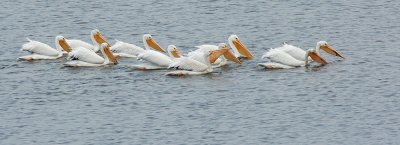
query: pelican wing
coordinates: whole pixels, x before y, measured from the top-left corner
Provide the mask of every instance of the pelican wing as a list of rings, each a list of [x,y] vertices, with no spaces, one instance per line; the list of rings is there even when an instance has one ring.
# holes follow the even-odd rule
[[[98,55],[93,51],[86,48],[80,47],[78,47],[72,50],[72,51],[68,53],[68,55],[67,59],[70,60],[79,60],[87,63],[96,64],[100,64],[104,63],[105,59]]]
[[[172,62],[170,66],[169,64],[169,68],[174,68],[186,70],[198,72],[202,72],[207,70],[209,67],[205,64],[191,58],[187,57],[177,59],[173,64]]]
[[[67,39],[67,43],[69,44],[72,49],[79,47],[83,47],[91,50],[94,50],[94,46],[93,45],[88,43],[81,40],[71,39]]]
[[[284,65],[295,66],[301,66],[305,64],[305,62],[303,61],[298,60],[293,57],[287,53],[281,50],[277,49],[271,49],[263,55],[262,58],[268,58],[270,61],[279,63]]]
[[[305,61],[305,59],[306,51],[298,47],[291,45],[285,43],[282,47],[274,48],[282,51],[283,51],[290,55],[294,58],[298,60]]]
[[[199,46],[194,46],[199,49],[197,49],[188,53],[188,57],[189,57],[200,62],[205,64],[206,63],[206,59],[205,61],[203,56],[205,54],[203,53],[208,53],[210,51],[218,50],[218,46],[214,45],[201,45]],[[219,58],[212,64],[220,64],[223,60],[220,58]]]
[[[194,46],[199,49],[194,50],[196,51],[209,52],[207,51],[213,50],[217,50],[218,48],[218,46],[214,45],[202,45],[198,46]]]
[[[111,51],[114,53],[122,54],[127,54],[127,56],[132,56],[132,55],[136,56],[145,51],[144,49],[133,44],[127,43],[120,41],[116,40],[118,41],[112,46],[111,47]],[[125,55],[121,55],[123,56]]]
[[[160,52],[151,50],[147,50],[143,52],[145,53],[140,53],[137,58],[138,59],[142,59],[155,65],[160,66],[167,67],[174,61],[169,57]]]
[[[204,56],[204,53],[200,51],[194,51],[190,53],[189,52],[188,57],[192,59],[200,62],[204,64],[206,63],[206,61],[203,56]]]
[[[23,51],[27,51],[36,54],[47,56],[51,56],[55,57],[60,55],[60,53],[62,53],[57,50],[44,43],[37,41],[31,40],[28,38],[26,39],[30,42],[23,44],[21,50]]]

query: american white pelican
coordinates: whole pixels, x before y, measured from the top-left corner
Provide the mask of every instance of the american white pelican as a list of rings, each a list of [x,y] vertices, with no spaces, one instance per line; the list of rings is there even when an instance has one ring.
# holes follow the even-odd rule
[[[214,45],[205,45],[195,46],[195,47],[199,48],[194,51],[188,53],[188,57],[189,57],[195,60],[205,63],[206,61],[203,56],[204,56],[205,53],[209,53],[209,51],[212,51],[220,49],[226,49],[227,51],[213,63],[213,68],[220,67],[226,64],[227,64],[227,60],[229,60],[240,64],[242,63],[230,50],[226,44],[227,43],[220,43],[218,46]]]
[[[317,51],[313,48],[308,50],[307,50],[304,56],[303,57],[305,61],[298,60],[287,53],[285,51],[277,49],[272,49],[270,50],[261,57],[264,58],[268,58],[268,59],[273,62],[261,63],[257,64],[261,66],[262,66],[269,69],[278,68],[285,69],[297,67],[302,66],[307,66],[307,65],[310,60],[308,59],[310,56],[311,60],[313,60],[319,63],[323,64],[327,64],[327,61],[321,57]]]
[[[81,66],[99,66],[113,64],[118,64],[118,62],[112,53],[109,48],[109,45],[106,43],[102,43],[101,46],[100,50],[104,58],[100,56],[93,51],[82,47],[78,47],[74,49],[70,52],[68,54],[67,60],[72,60],[63,64],[66,66],[76,67]]]
[[[111,47],[110,43],[105,39],[98,29],[95,29],[91,31],[91,36],[90,34],[92,42],[94,45],[93,49],[96,53],[97,52],[101,49],[99,49],[101,44],[105,43],[109,45]]]
[[[97,29],[95,29],[91,31],[91,35],[90,35],[93,45],[88,43],[81,40],[73,39],[67,39],[60,35],[58,36],[56,36],[56,48],[60,50],[64,50],[64,51],[68,52],[71,50],[67,51],[68,49],[63,47],[69,47],[69,49],[72,49],[79,47],[83,47],[93,51],[97,53],[100,49],[99,45],[103,43],[108,43],[101,34],[99,30]]]
[[[233,49],[233,56],[238,58],[241,59],[252,59],[254,56],[240,40],[237,35],[230,35],[229,39],[228,37],[228,42],[229,46]],[[196,46],[194,47],[199,48],[189,53],[188,56],[197,55],[199,55],[196,57],[202,56],[200,55],[195,53],[202,52],[206,52],[210,50],[217,50],[218,48],[218,46],[214,45],[199,45],[201,46]],[[222,57],[221,59],[219,59],[214,63],[218,66],[214,66],[217,67],[222,66],[226,64],[226,59],[225,61]],[[225,58],[227,57],[224,53]]]
[[[176,60],[178,58],[183,57],[181,53],[177,48],[175,45],[170,45],[167,47],[167,51],[169,55],[172,60]]]
[[[275,48],[275,49],[284,51],[285,52],[290,55],[294,58],[301,61],[305,61],[306,58],[304,57],[306,53],[306,51],[298,47],[284,43],[285,44],[281,47]],[[330,54],[334,56],[338,56],[339,57],[344,58],[341,54],[334,49],[325,41],[320,41],[318,42],[317,43],[315,49],[318,54],[320,53],[320,49],[321,49]],[[309,58],[308,58],[309,60],[311,59]]]
[[[169,45],[168,48],[168,52],[170,56],[165,55],[165,54],[158,51],[151,50],[147,47],[148,49],[138,55],[137,58],[138,59],[144,60],[150,63],[151,64],[147,64],[133,65],[131,66],[137,69],[144,70],[167,69],[166,68],[172,63],[173,63],[176,58],[181,57],[181,54],[177,48],[173,45]],[[156,43],[157,47],[158,45],[153,39],[155,45]],[[155,46],[151,47],[152,48]]]
[[[61,46],[59,46],[61,41],[63,40],[58,37],[56,37],[55,41],[56,45],[56,49],[44,43],[37,41],[32,40],[28,38],[27,39],[29,42],[22,45],[21,51],[27,51],[33,54],[29,55],[28,55],[20,57],[17,59],[24,60],[29,60],[27,61],[46,59],[57,59],[63,56],[63,54]]]
[[[140,53],[144,53],[151,48],[158,51],[163,52],[165,52],[165,50],[156,43],[150,34],[147,34],[143,35],[143,43],[145,47],[145,49],[144,49],[133,44],[127,43],[120,41],[117,40],[116,44],[115,44],[111,47],[111,51],[117,56],[124,57],[129,57],[133,58],[137,57]]]
[[[209,51],[209,53],[203,53],[203,60],[207,60],[204,63],[200,61],[198,61],[189,57],[183,57],[179,58],[174,62],[170,64],[169,68],[172,68],[181,69],[183,70],[174,71],[166,73],[165,75],[171,76],[175,76],[194,75],[198,75],[205,74],[209,73],[213,71],[212,65],[211,64],[217,60],[221,55],[227,51],[229,50],[225,49],[218,49],[220,50]]]
[[[114,56],[121,57],[125,57],[136,58],[138,54],[143,52],[145,50],[133,44],[122,42],[123,41],[115,40],[117,41],[112,47],[110,44],[103,36],[98,29],[95,29],[91,31],[91,39],[94,45],[94,48],[98,50],[99,46],[99,44],[105,43],[109,45],[112,52],[113,52]]]
[[[240,40],[237,35],[231,35],[228,39],[228,43],[233,50],[234,51],[234,55],[239,58],[250,59],[252,59],[254,56]]]

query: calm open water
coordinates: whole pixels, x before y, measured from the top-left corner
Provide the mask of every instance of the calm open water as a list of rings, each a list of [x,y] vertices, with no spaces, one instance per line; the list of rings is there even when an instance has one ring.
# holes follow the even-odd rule
[[[2,0],[0,7],[0,145],[42,144],[237,144],[400,144],[400,80],[399,75],[400,51],[400,1],[392,0],[375,1],[363,0],[311,1],[305,0],[293,1],[271,0],[237,1],[191,0],[187,1],[175,0],[162,1],[148,0],[127,1],[123,0],[86,0],[53,1],[39,0]],[[162,76],[168,70],[154,71],[136,71],[128,66],[139,62],[131,59],[123,59],[118,66],[91,68],[63,68],[64,59],[30,62],[16,61],[17,57],[28,54],[19,51],[26,37],[54,45],[54,36],[61,34],[68,38],[80,39],[90,42],[89,33],[94,28],[98,29],[112,42],[116,39],[142,46],[142,35],[149,32],[163,46],[174,44],[185,53],[191,51],[195,45],[224,43],[230,34],[237,34],[245,45],[256,54],[256,58],[241,65],[234,64],[218,69],[212,74],[179,78]],[[272,47],[277,47],[286,42],[308,49],[321,40],[326,40],[348,59],[343,60],[323,54],[331,64],[321,67],[269,71],[256,66],[263,52]]]

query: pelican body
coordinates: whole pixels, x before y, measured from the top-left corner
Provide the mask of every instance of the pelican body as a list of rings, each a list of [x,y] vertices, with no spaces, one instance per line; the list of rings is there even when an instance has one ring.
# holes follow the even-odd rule
[[[161,52],[166,52],[152,37],[150,34],[146,34],[144,35],[143,36],[143,41],[145,48],[145,50],[138,55],[137,58],[139,60],[143,60],[149,63],[149,64],[132,65],[135,69],[146,70],[165,69],[173,62],[173,56],[168,56]],[[172,50],[172,46],[176,49],[173,50],[177,50],[176,47],[172,45],[170,45],[171,49],[168,50]],[[176,52],[179,53],[180,55],[180,52]]]
[[[103,43],[100,47],[101,47],[100,50],[104,58],[95,53],[94,51],[81,47],[74,49],[70,52],[68,54],[67,60],[71,60],[63,65],[71,67],[92,66],[100,66],[114,64],[118,64],[118,62],[110,50],[109,46],[107,43]]]
[[[220,50],[209,51],[209,53],[203,53],[203,58],[204,62],[193,59],[189,57],[186,57],[178,58],[178,60],[171,64],[170,64],[169,68],[182,69],[180,70],[174,71],[166,73],[165,75],[170,76],[177,76],[194,75],[198,75],[205,74],[209,73],[213,71],[212,65],[211,64],[213,63],[222,55],[228,50],[226,49],[218,49]]]
[[[31,55],[22,56],[17,59],[22,60],[26,60],[30,61],[34,60],[53,59],[57,59],[63,56],[63,54],[62,50],[53,48],[50,46],[44,43],[27,38],[28,43],[23,44],[21,50],[22,51],[27,51],[31,53]],[[58,41],[56,37],[56,45]]]
[[[233,52],[233,53],[229,50],[222,56],[214,62],[215,66],[213,66],[214,68],[223,66],[227,64],[227,60],[235,61],[234,57],[241,59],[252,59],[254,56],[240,40],[237,35],[231,35],[228,39],[228,43],[231,48],[232,48]],[[202,59],[202,55],[203,53],[207,53],[209,51],[217,50],[219,46],[215,45],[199,45],[201,46],[196,46],[194,47],[199,48],[189,53],[188,56],[198,60]],[[240,64],[242,63],[240,62],[236,62]]]
[[[291,68],[297,67],[306,66],[308,65],[309,61],[315,61],[322,64],[326,64],[328,63],[325,59],[320,56],[320,49],[321,49],[330,54],[336,56],[343,58],[345,58],[343,56],[330,46],[327,42],[323,41],[319,41],[321,42],[318,42],[315,48],[307,49],[309,50],[305,51],[297,47],[284,43],[285,44],[281,47],[275,48],[276,49],[271,49],[265,53],[262,57],[263,58],[267,58],[272,62],[262,63],[257,64],[259,65],[269,69],[278,68],[286,69]]]

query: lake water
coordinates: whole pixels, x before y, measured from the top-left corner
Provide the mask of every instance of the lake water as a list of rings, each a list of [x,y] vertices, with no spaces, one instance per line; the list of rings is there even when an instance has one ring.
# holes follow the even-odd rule
[[[389,0],[377,1],[359,0],[314,1],[301,0],[297,1],[265,0],[243,1],[191,0],[187,1],[175,0],[162,1],[88,0],[51,1],[41,0],[3,0],[0,7],[0,144],[8,145],[35,144],[222,144],[400,144],[400,80],[399,75],[400,51],[400,1]],[[114,43],[116,39],[142,46],[142,34],[149,33],[164,47],[172,43],[185,53],[194,50],[194,45],[226,43],[229,34],[237,34],[243,43],[257,56],[241,65],[230,64],[208,75],[176,78],[163,76],[169,70],[151,71],[137,71],[128,66],[139,62],[132,59],[121,59],[119,65],[107,67],[87,68],[63,68],[64,59],[29,62],[17,61],[17,57],[28,54],[19,50],[28,37],[54,46],[54,36],[61,34],[67,38],[79,39],[90,42],[89,33],[94,28],[99,29],[107,39]],[[299,68],[284,70],[265,70],[256,65],[264,61],[259,57],[269,48],[277,47],[286,42],[307,49],[313,47],[319,40],[326,40],[347,58],[343,60],[321,53],[331,63],[322,67]]]

